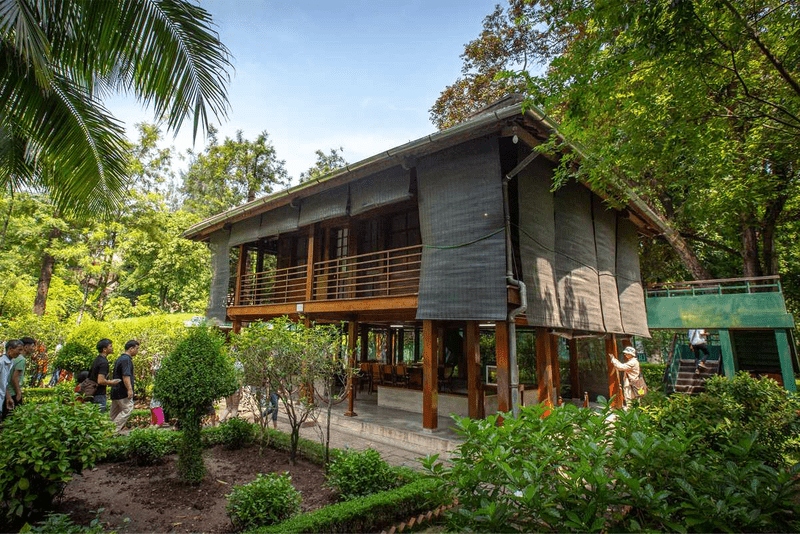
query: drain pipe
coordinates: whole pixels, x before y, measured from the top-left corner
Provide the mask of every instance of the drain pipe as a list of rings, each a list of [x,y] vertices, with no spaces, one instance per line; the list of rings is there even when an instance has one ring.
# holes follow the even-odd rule
[[[507,270],[506,275],[506,283],[519,289],[521,300],[520,306],[510,311],[507,316],[509,339],[509,356],[511,399],[512,416],[517,419],[519,415],[519,375],[517,361],[517,353],[515,317],[527,309],[527,299],[525,283],[514,278],[512,266],[513,262],[511,234],[511,224],[510,207],[508,191],[508,181],[517,173],[513,171],[503,179],[502,187],[505,217],[506,255]]]

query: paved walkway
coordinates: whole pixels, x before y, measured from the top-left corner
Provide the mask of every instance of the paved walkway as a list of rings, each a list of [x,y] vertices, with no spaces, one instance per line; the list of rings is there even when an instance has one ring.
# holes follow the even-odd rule
[[[460,442],[456,432],[452,429],[454,422],[450,417],[439,417],[438,430],[432,432],[423,430],[421,414],[402,411],[377,406],[377,396],[360,393],[355,405],[356,417],[347,417],[343,415],[347,407],[346,401],[333,407],[331,418],[331,446],[336,448],[364,450],[370,447],[378,451],[389,465],[422,468],[418,459],[438,452],[441,459],[447,459]],[[301,437],[321,443],[326,422],[326,412],[319,412],[318,423],[310,422],[301,428]],[[281,404],[278,419],[278,430],[289,433],[291,429]],[[240,407],[240,415],[252,420],[252,402],[243,397]],[[225,410],[223,400],[220,411]]]

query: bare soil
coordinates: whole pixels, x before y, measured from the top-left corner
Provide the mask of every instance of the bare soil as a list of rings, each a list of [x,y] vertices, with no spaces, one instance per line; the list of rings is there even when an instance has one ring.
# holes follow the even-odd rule
[[[200,485],[192,486],[181,482],[176,475],[177,455],[168,456],[161,465],[140,467],[130,462],[103,464],[76,477],[67,485],[63,497],[56,504],[56,512],[69,513],[75,523],[86,525],[97,516],[95,511],[102,508],[101,519],[105,528],[117,530],[122,534],[145,532],[191,532],[222,533],[235,531],[225,510],[227,497],[233,486],[251,482],[259,473],[290,472],[293,486],[302,494],[302,511],[311,511],[335,502],[336,495],[324,485],[324,474],[321,467],[299,458],[295,466],[290,463],[288,453],[266,449],[260,456],[258,447],[231,451],[218,446],[205,451],[206,477]]]

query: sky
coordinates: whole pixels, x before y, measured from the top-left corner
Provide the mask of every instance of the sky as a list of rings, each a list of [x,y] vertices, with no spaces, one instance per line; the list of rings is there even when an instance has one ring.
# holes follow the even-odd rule
[[[234,136],[238,129],[250,140],[265,130],[295,185],[300,174],[315,163],[315,151],[342,147],[344,157],[350,164],[436,131],[428,112],[442,90],[460,75],[464,45],[479,36],[483,20],[500,0],[327,0],[321,1],[201,0],[201,5],[211,13],[221,39],[233,56],[229,98],[231,107],[227,120],[217,126],[219,140]],[[105,101],[112,113],[126,124],[129,138],[135,139],[135,123],[153,121],[153,115],[131,98],[115,97]],[[190,119],[176,137],[167,133],[165,143],[183,154],[188,147],[200,152],[205,144],[201,135],[193,144]],[[174,164],[178,171],[186,168],[186,160]]]

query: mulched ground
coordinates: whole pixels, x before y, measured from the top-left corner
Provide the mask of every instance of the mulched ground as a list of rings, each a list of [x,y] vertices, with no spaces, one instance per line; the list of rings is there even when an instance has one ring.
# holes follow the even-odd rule
[[[294,466],[290,463],[288,453],[266,449],[260,456],[258,446],[231,452],[219,446],[205,451],[206,478],[199,486],[188,486],[179,481],[176,472],[177,456],[171,455],[159,466],[138,467],[132,463],[103,464],[74,478],[67,486],[61,500],[57,502],[56,511],[70,514],[76,523],[87,525],[95,516],[95,511],[102,508],[101,519],[106,529],[116,529],[122,534],[145,532],[194,532],[217,533],[232,532],[234,528],[225,512],[226,496],[234,486],[253,481],[258,473],[282,472],[287,471],[291,474],[293,486],[302,493],[302,511],[315,510],[336,501],[335,494],[324,486],[324,475],[321,467],[301,459]]]

